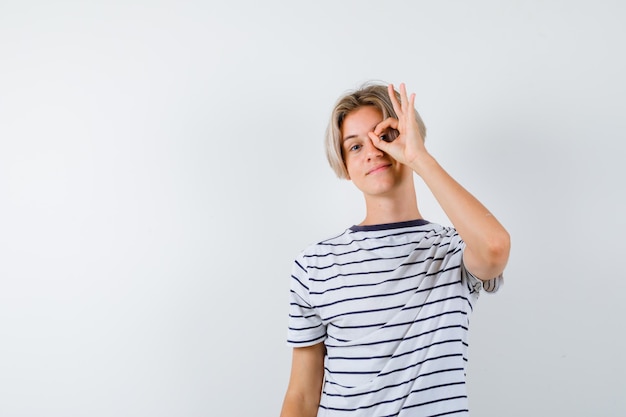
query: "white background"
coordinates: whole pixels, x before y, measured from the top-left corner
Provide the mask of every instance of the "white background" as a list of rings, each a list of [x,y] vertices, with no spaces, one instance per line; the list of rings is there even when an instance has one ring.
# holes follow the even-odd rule
[[[331,106],[339,95],[369,79],[406,83],[428,128],[427,146],[442,165],[498,217],[512,235],[513,248],[504,287],[498,295],[483,295],[472,319],[469,374],[470,405],[475,416],[622,416],[626,414],[624,339],[625,144],[626,118],[626,7],[622,1],[228,1],[1,1],[0,6],[0,416],[271,416],[279,413],[289,374],[290,350],[285,346],[288,284],[292,260],[302,248],[363,220],[362,198],[349,182],[336,179],[324,160],[322,138]],[[449,223],[421,182],[417,185],[421,211],[430,221]]]

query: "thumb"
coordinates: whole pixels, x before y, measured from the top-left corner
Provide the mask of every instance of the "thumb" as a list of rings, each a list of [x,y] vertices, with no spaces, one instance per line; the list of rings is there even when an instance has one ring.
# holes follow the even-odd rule
[[[378,136],[373,132],[368,132],[368,135],[374,146],[383,151],[387,152],[388,148],[389,150],[390,143],[382,139],[382,136]]]

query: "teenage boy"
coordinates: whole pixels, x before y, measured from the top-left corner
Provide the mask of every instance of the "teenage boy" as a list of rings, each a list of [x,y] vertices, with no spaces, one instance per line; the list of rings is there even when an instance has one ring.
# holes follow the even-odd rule
[[[280,417],[305,416],[423,416],[468,415],[468,404],[465,378],[467,359],[469,318],[480,291],[495,292],[502,281],[502,274],[509,257],[510,239],[506,230],[484,206],[449,175],[427,151],[424,144],[426,129],[414,106],[415,94],[408,96],[403,83],[397,92],[392,85],[369,84],[340,98],[334,107],[326,134],[326,153],[331,166],[339,177],[351,180],[364,195],[366,214],[362,222],[333,237],[306,248],[295,259],[291,280],[288,343],[293,349],[291,374]],[[448,227],[426,221],[419,212],[414,184],[415,173],[424,181],[454,226]]]

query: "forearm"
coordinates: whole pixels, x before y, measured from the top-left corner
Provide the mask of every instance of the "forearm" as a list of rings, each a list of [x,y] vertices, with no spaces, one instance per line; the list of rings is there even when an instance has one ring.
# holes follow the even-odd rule
[[[307,398],[304,396],[293,393],[288,391],[284,400],[281,412],[280,417],[314,417],[317,415],[319,404],[319,397],[315,398]]]
[[[507,263],[510,247],[510,237],[506,230],[484,205],[448,174],[430,154],[424,154],[421,159],[411,164],[411,168],[418,174],[429,188],[459,234],[466,244],[464,257],[468,268],[480,278],[485,279],[490,279],[501,273]]]

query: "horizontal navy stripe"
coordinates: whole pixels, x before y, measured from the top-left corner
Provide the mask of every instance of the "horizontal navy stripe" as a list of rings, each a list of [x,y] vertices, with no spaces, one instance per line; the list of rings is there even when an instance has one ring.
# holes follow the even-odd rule
[[[468,397],[466,396],[456,396],[454,397],[448,397],[430,401],[420,403],[406,406],[403,406],[402,409],[406,409],[425,406],[425,405],[429,405],[443,401],[448,401],[456,399],[465,399]],[[463,410],[458,410],[441,414],[437,414],[428,417],[434,417],[444,415],[448,415],[452,413],[464,412],[468,410],[465,409]]]
[[[395,338],[391,339],[384,340],[380,340],[373,342],[364,342],[352,345],[345,346],[339,345],[332,345],[329,341],[327,344],[328,347],[341,348],[351,348],[355,346],[371,346],[375,345],[393,343],[401,341],[411,340],[443,330],[456,329],[456,328],[464,330],[467,330],[467,327],[461,325],[455,324],[456,325],[444,326],[440,327],[423,332],[412,336]]]
[[[288,317],[290,318],[299,319],[307,319],[312,318],[317,316],[314,314],[302,315],[292,314],[290,313]]]
[[[345,277],[353,277],[360,276],[371,277],[372,275],[383,274],[389,274],[397,270],[393,268],[391,269],[379,270],[373,271],[373,270],[362,272],[347,273],[343,273],[337,274],[333,276],[322,278],[311,278],[310,281],[315,282],[326,282],[336,278]],[[417,277],[422,275],[426,275],[426,272],[420,272],[419,274],[411,275],[406,276],[406,278],[410,278]]]
[[[354,397],[365,396],[377,393],[389,389],[397,388],[408,384],[412,384],[418,380],[431,376],[450,372],[454,373],[464,371],[464,368],[448,368],[426,373],[422,373],[417,376],[407,380],[394,384],[390,384],[374,390],[361,392],[353,394],[345,394],[345,395],[333,393],[328,392],[324,390],[324,393],[328,396],[332,396],[345,398]],[[334,385],[339,386],[350,389],[355,387],[342,386],[332,381],[328,381],[329,385]]]
[[[393,292],[378,294],[364,295],[366,296],[347,298],[340,298],[337,300],[329,303],[323,304],[318,304],[317,307],[326,307],[335,305],[347,302],[351,302],[356,301],[368,299],[374,299],[384,297],[390,297],[401,294],[410,293],[414,293],[416,292],[414,287],[409,287],[409,288]]]
[[[287,342],[291,344],[300,345],[305,345],[314,344],[311,342],[322,342],[324,339],[324,337],[316,337],[316,338],[304,340],[294,340],[288,339]]]
[[[391,375],[395,373],[405,371],[417,367],[419,367],[428,362],[437,361],[443,359],[455,358],[456,357],[461,358],[464,356],[460,353],[454,353],[450,354],[442,355],[435,357],[429,357],[421,361],[402,367],[385,372],[380,372],[380,370],[361,371],[339,370],[332,370],[325,366],[326,371],[331,375],[342,374],[352,375],[371,374],[375,374],[380,377]]]
[[[352,265],[361,265],[369,263],[390,260],[403,259],[407,256],[403,254],[398,256],[392,257],[387,257],[383,258],[379,257],[366,259],[362,259],[348,262],[344,262],[342,263],[338,262],[322,266],[312,265],[309,268],[311,269],[322,270],[334,267],[341,266],[340,267]]]
[[[452,310],[426,317],[415,320],[397,323],[376,323],[364,325],[348,326],[344,326],[338,325],[334,323],[328,323],[328,327],[329,326],[341,329],[359,329],[371,327],[392,328],[390,327],[406,326],[411,325],[415,323],[424,322],[435,318],[439,318],[446,315],[455,314],[459,314],[467,316],[466,312],[459,310]]]
[[[396,306],[385,307],[387,308],[370,309],[357,311],[353,311],[342,313],[332,316],[326,317],[322,317],[322,320],[328,321],[344,316],[356,315],[368,313],[375,313],[385,311],[394,310],[398,310],[404,306],[402,305],[394,305]]]
[[[404,307],[403,310],[420,309],[425,306],[447,301],[458,299],[460,299],[466,301],[469,305],[469,301],[467,297],[459,295],[456,296],[448,297],[432,301],[427,302],[419,305]]]
[[[403,256],[405,257],[412,253],[423,251],[432,251],[437,250],[434,248],[442,248],[449,245],[449,242],[439,244],[435,244],[431,246],[415,247],[415,242],[404,242],[404,243],[393,245],[383,245],[375,247],[362,247],[346,252],[329,252],[321,254],[319,253],[308,254],[304,255],[304,259],[318,259],[325,258],[329,256],[340,257],[347,257],[356,253],[363,252],[369,253],[384,249],[398,248],[408,246],[412,246],[412,249],[408,252],[404,253]]]
[[[382,327],[389,328],[399,326],[413,325],[413,324],[426,322],[426,321],[442,317],[448,315],[461,314],[459,315],[467,316],[467,312],[459,310],[453,310],[449,311],[446,311],[442,313],[436,314],[411,321],[407,322],[396,323],[386,324]]]
[[[404,276],[395,278],[387,279],[377,282],[369,283],[364,283],[345,285],[337,287],[329,288],[319,292],[310,292],[311,295],[323,295],[331,292],[345,289],[347,290],[357,288],[363,288],[379,286],[411,279],[415,278],[419,275],[411,275],[409,276]]]
[[[403,396],[388,400],[382,401],[354,408],[339,408],[323,407],[337,411],[343,411],[352,412],[372,408],[380,405],[387,404],[399,401],[403,401],[407,399],[411,395],[409,394],[420,393],[435,389],[458,385],[463,385],[465,382],[455,382],[457,383],[435,385],[419,389],[413,390],[408,394]],[[419,406],[428,405],[437,402],[444,401],[450,399],[455,399],[458,397],[445,397],[437,400],[432,400],[432,401],[420,404]],[[402,408],[411,408],[417,405],[413,405],[408,407],[404,407]]]
[[[288,329],[294,331],[300,331],[309,330],[321,327],[322,325],[322,323],[319,324],[315,326],[301,327],[293,327],[289,326]]]
[[[343,257],[357,253],[362,252],[372,252],[383,249],[397,248],[409,246],[414,246],[414,242],[405,242],[405,243],[394,245],[383,245],[375,247],[369,248],[360,248],[356,249],[346,252],[330,252],[322,254],[317,254],[305,255],[305,258],[310,258],[317,259],[324,258],[330,256]],[[430,248],[424,248],[421,250],[430,250]],[[418,250],[419,248],[413,249]]]
[[[396,358],[404,356],[409,355],[416,352],[427,349],[434,346],[446,344],[451,343],[463,343],[462,339],[450,339],[447,340],[436,342],[426,345],[421,346],[413,350],[398,354],[376,356],[358,357],[334,356],[329,356],[327,360],[348,360],[346,361],[355,360],[367,360],[371,359],[392,358]]]

